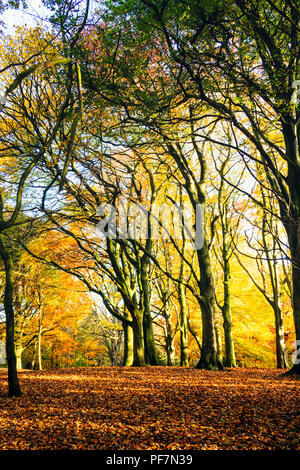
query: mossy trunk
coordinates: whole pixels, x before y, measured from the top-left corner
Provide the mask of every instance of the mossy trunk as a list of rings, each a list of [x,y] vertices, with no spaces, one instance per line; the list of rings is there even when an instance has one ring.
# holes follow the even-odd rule
[[[206,369],[210,370],[219,369],[223,369],[222,363],[218,358],[216,337],[215,332],[215,298],[214,285],[207,241],[204,239],[202,248],[197,250],[198,261],[200,270],[200,277],[199,286],[201,295],[199,299],[199,304],[201,309],[202,327],[202,343],[200,359],[196,367],[200,369]]]
[[[151,313],[145,310],[143,318],[144,339],[145,359],[146,363],[154,366],[159,364],[158,360],[155,341],[154,339],[153,328],[153,324],[152,320]]]
[[[231,312],[229,312],[225,309],[223,316],[224,339],[225,343],[225,351],[224,366],[227,367],[236,367],[236,360],[233,340],[232,337],[232,331]]]
[[[215,332],[214,323],[213,307],[212,302],[210,298],[206,299],[201,303],[202,319],[202,339],[201,354],[200,359],[196,367],[200,369],[214,370],[215,369],[223,369],[223,366],[221,362],[218,357],[217,344]]]
[[[134,355],[134,345],[133,330],[131,326],[124,322],[123,324],[124,338],[124,348],[123,365],[127,367],[129,367],[133,365]]]
[[[133,317],[132,327],[133,331],[134,352],[133,356],[133,366],[138,367],[142,367],[146,365],[144,350],[144,334],[143,319],[143,315],[141,312],[135,311]]]

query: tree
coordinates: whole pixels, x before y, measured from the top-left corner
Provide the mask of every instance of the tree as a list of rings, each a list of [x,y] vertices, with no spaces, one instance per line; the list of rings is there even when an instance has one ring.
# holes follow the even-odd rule
[[[9,241],[14,251],[14,294],[13,298],[15,322],[15,344],[17,364],[17,370],[25,365],[27,369],[30,362],[32,367],[41,370],[51,355],[51,345],[55,343],[60,346],[58,357],[63,361],[72,351],[76,345],[75,337],[78,322],[91,308],[91,301],[86,290],[84,290],[77,279],[43,264],[30,256],[23,250],[20,242],[37,251],[41,250],[45,241],[43,231],[48,232],[48,227],[42,226],[40,222],[38,227],[31,227],[31,231],[22,226],[10,232]],[[66,242],[62,243],[51,239],[51,233],[47,233],[47,242],[52,251],[58,253],[66,248]]]
[[[266,172],[269,185],[280,206],[281,219],[287,234],[291,254],[293,287],[293,302],[296,336],[299,341],[300,329],[300,317],[299,220],[300,196],[298,183],[300,174],[299,153],[299,100],[293,100],[296,91],[293,84],[299,75],[299,9],[295,2],[288,0],[283,2],[266,0],[262,2],[240,0],[220,2],[193,1],[183,2],[166,1],[156,2],[144,0],[140,2],[108,2],[109,16],[128,26],[129,20],[140,42],[146,41],[150,34],[166,42],[168,49],[167,66],[172,68],[180,91],[184,100],[195,99],[207,104],[216,116],[230,123],[236,135],[242,135],[250,146],[254,147],[260,156],[259,161]],[[254,155],[249,155],[246,147],[240,146],[237,138],[235,147],[241,149],[245,156],[255,159]],[[272,134],[275,127],[281,138],[274,142]],[[300,362],[293,367],[293,372],[299,373]],[[218,141],[217,135],[213,140]]]
[[[286,277],[284,259],[286,256],[282,248],[281,241],[283,237],[280,233],[279,220],[275,206],[272,195],[267,193],[263,185],[257,189],[262,199],[262,206],[257,208],[258,215],[257,220],[251,222],[252,228],[252,235],[247,233],[246,242],[249,249],[248,257],[255,259],[258,268],[259,280],[251,272],[245,263],[241,259],[240,255],[243,251],[235,245],[235,255],[238,261],[250,278],[255,286],[268,302],[273,310],[275,322],[276,352],[276,357],[277,367],[281,369],[286,369],[289,365],[285,341],[282,302],[283,300],[283,277]],[[257,228],[260,230],[256,235]]]
[[[146,364],[157,365],[155,346],[152,329],[152,323],[150,307],[150,291],[148,254],[140,251],[140,246],[132,235],[127,239],[113,237],[108,233],[104,240],[99,231],[95,233],[96,225],[101,222],[101,216],[105,221],[104,212],[99,218],[97,214],[99,206],[105,208],[106,204],[112,201],[117,202],[116,195],[120,186],[127,187],[130,193],[128,210],[136,196],[141,202],[139,188],[135,175],[131,172],[129,178],[120,181],[115,173],[115,168],[111,172],[111,163],[104,164],[101,174],[95,165],[103,157],[95,150],[95,157],[90,158],[80,152],[80,146],[78,142],[76,153],[76,165],[74,155],[68,172],[63,178],[67,202],[58,211],[47,209],[47,203],[54,204],[46,199],[50,187],[46,187],[43,200],[43,208],[52,225],[62,233],[74,240],[78,251],[82,253],[84,266],[76,267],[69,264],[67,257],[65,263],[45,257],[47,262],[76,276],[93,292],[99,294],[107,310],[121,322],[125,328],[125,341],[130,339],[130,327],[133,331],[134,365],[141,366]],[[114,305],[112,300],[111,283],[116,287],[122,298],[125,308]],[[151,250],[151,235],[143,241],[147,247],[146,251]],[[103,192],[102,197],[95,191],[94,187],[101,187]],[[77,182],[68,179],[71,172],[78,178]],[[150,199],[150,204],[154,203],[155,189],[152,184],[153,195]],[[132,216],[130,212],[125,215],[127,224]],[[52,172],[60,171],[58,167],[54,167]],[[85,190],[80,189],[83,182]],[[119,165],[121,171],[124,164]],[[126,196],[126,189],[122,191]],[[127,349],[130,343],[126,343]],[[61,146],[62,152],[65,147]],[[128,167],[129,162],[125,163]]]
[[[36,96],[35,106],[48,101],[51,94],[51,87],[44,86],[47,70],[68,64],[70,73],[72,66],[70,60],[59,58],[55,48],[49,51],[48,57],[44,47],[50,43],[40,40],[33,46],[34,53],[29,56],[35,62],[35,56],[39,55],[40,61],[17,74],[15,79],[8,85],[1,103],[1,113],[0,124],[5,133],[0,140],[0,149],[1,157],[7,176],[1,186],[0,211],[0,254],[5,267],[6,281],[4,295],[4,303],[6,315],[6,347],[8,367],[9,387],[9,396],[20,396],[21,392],[17,376],[14,340],[15,327],[14,322],[13,292],[14,288],[14,273],[13,256],[10,245],[7,243],[6,232],[20,222],[19,221],[24,197],[24,192],[29,183],[34,171],[42,167],[51,150],[51,146],[55,144],[55,140],[69,106],[70,98],[68,91],[62,104],[56,99],[58,106],[54,109],[54,101],[52,95],[52,113],[46,116],[41,112],[37,115],[32,105],[34,97],[32,91],[35,86]],[[18,68],[22,69],[27,62],[24,58],[14,61],[12,49],[8,48],[3,58],[4,64],[8,65],[2,74],[9,83],[12,76]],[[32,126],[37,131],[34,137],[31,131]],[[15,165],[16,171],[11,172],[12,165]],[[39,49],[40,43],[43,43],[43,48]]]
[[[95,354],[99,355],[99,348],[104,347],[107,355],[112,366],[121,365],[122,361],[123,331],[122,326],[117,319],[104,310],[94,308],[90,314],[84,318],[82,322],[80,323],[78,335],[81,341],[84,341],[85,355],[89,355],[93,348],[95,349]]]
[[[237,213],[235,207],[239,194],[237,188],[244,177],[245,171],[244,165],[240,170],[236,179],[233,170],[237,163],[231,154],[230,149],[225,149],[225,151],[221,148],[219,152],[212,150],[212,158],[214,162],[215,172],[210,172],[210,182],[216,193],[215,197],[216,201],[212,204],[211,211],[211,221],[210,225],[212,250],[221,269],[222,274],[221,276],[222,288],[221,292],[222,300],[216,294],[216,302],[222,314],[223,322],[225,349],[225,354],[224,365],[227,367],[236,367],[236,362],[232,332],[231,285],[231,259],[234,253],[239,235],[240,224],[242,213]],[[237,182],[232,183],[235,178]],[[231,182],[227,180],[231,178]]]

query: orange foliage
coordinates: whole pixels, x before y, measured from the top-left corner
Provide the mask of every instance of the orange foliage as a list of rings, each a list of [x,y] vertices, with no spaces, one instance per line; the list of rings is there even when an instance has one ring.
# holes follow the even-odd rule
[[[299,387],[295,379],[281,377],[279,370],[263,369],[241,369],[224,372],[202,371],[192,369],[159,367],[133,368],[81,368],[39,372],[24,371],[20,373],[23,396],[8,401],[4,396],[6,388],[6,373],[0,370],[0,404],[4,409],[0,422],[1,437],[0,449],[37,450],[41,449],[130,450],[136,449],[167,450],[276,450],[299,449],[299,440],[297,435]]]

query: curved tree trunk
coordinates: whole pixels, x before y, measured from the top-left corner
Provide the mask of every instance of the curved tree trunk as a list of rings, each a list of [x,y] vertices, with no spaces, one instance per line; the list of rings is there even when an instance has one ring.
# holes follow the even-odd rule
[[[15,343],[14,334],[15,330],[13,302],[13,261],[8,249],[4,245],[2,240],[0,237],[0,254],[4,263],[5,273],[4,307],[6,318],[6,351],[8,370],[8,396],[11,397],[15,396],[16,397],[21,396],[22,393],[20,387],[17,372],[17,367],[15,349]]]

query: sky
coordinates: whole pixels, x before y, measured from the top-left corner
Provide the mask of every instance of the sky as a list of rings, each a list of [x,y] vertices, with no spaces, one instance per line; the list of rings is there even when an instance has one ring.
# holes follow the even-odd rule
[[[12,9],[7,10],[4,14],[0,15],[0,19],[4,22],[3,32],[7,34],[13,33],[14,26],[20,26],[22,25],[33,26],[40,22],[41,18],[45,18],[47,15],[47,10],[43,4],[41,0],[27,0],[28,7],[26,10],[22,8],[18,10]]]
[[[41,23],[41,21],[45,21],[46,17],[50,13],[48,9],[44,6],[41,0],[27,0],[27,9],[20,8],[19,10],[11,9],[0,15],[0,20],[4,21],[4,27],[1,28],[5,34],[12,34],[14,30],[14,26],[19,26],[26,25],[31,27]],[[93,15],[93,10],[98,7],[102,2],[90,0],[90,17],[94,16]]]

